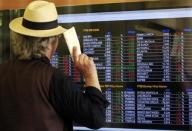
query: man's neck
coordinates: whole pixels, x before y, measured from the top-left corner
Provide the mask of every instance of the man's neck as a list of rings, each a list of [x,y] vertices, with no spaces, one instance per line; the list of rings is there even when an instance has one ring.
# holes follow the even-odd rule
[[[50,61],[52,57],[52,54],[50,53],[46,53],[45,55]]]

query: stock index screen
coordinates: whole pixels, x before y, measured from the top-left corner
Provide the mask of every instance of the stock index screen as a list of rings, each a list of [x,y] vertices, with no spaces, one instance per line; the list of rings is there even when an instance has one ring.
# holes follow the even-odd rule
[[[133,128],[171,129],[184,130],[192,130],[192,27],[190,23],[192,20],[192,8],[182,8],[180,9],[165,9],[130,11],[108,12],[69,14],[59,14],[59,24],[66,28],[75,27],[81,44],[81,50],[89,56],[93,57],[95,63],[98,71],[98,75],[102,90],[108,101],[111,103],[106,111],[106,127]],[[71,76],[75,82],[83,82],[83,77],[74,67],[69,54],[63,54],[58,52],[54,56],[51,61],[54,66],[62,70],[67,75]],[[189,14],[185,12],[189,10]]]

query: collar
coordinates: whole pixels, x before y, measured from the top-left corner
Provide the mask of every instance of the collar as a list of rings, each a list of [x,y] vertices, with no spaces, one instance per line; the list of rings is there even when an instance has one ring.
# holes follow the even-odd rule
[[[36,58],[32,58],[32,60],[38,60],[44,63],[49,64],[50,64],[50,60],[45,56],[44,57]]]
[[[43,63],[51,65],[50,60],[45,56],[38,58],[37,57],[33,57],[29,60],[20,60],[15,57],[16,58],[11,58],[11,60],[16,61],[24,62],[37,61],[43,62]]]

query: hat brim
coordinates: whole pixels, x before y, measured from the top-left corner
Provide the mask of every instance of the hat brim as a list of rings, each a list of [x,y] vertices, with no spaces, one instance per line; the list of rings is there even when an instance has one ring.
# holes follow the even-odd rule
[[[16,18],[10,22],[9,27],[12,31],[17,32],[17,33],[29,36],[38,37],[46,37],[55,36],[61,34],[67,30],[68,29],[62,28],[64,27],[58,26],[57,28],[46,30],[35,30],[29,29],[23,26],[22,23],[23,17],[18,17],[20,18]]]

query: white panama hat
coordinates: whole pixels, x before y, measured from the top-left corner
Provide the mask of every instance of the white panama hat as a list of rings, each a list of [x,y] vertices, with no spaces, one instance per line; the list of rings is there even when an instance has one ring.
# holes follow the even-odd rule
[[[38,37],[46,37],[55,36],[61,34],[66,31],[66,29],[60,26],[58,26],[57,18],[58,18],[57,10],[56,9],[55,4],[50,2],[38,0],[39,1],[34,1],[29,4],[25,10],[24,15],[23,17],[16,18],[11,21],[9,25],[9,28],[13,31],[17,33],[29,36]]]

